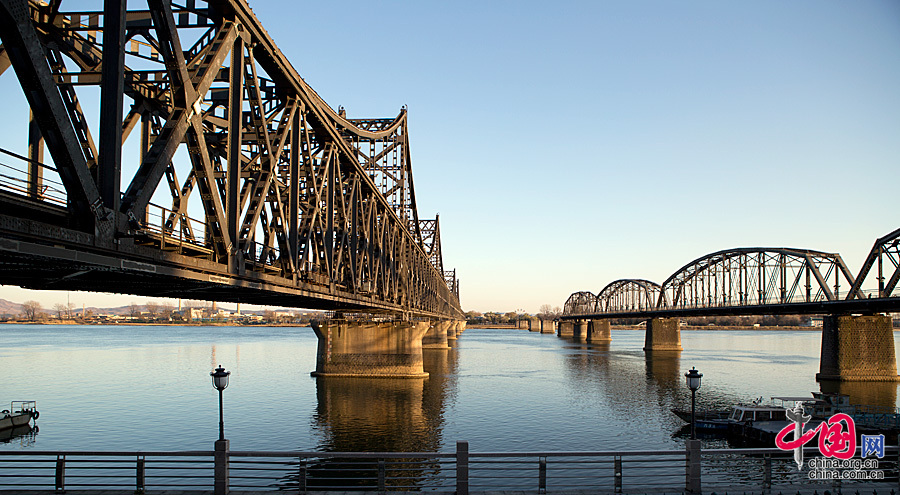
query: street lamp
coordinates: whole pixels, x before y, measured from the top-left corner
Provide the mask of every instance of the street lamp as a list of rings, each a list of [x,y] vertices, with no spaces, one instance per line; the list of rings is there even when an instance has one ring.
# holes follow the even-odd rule
[[[691,399],[692,399],[691,406],[691,439],[696,440],[695,421],[695,393],[700,388],[701,384],[702,373],[700,373],[693,367],[689,372],[685,373],[686,382],[692,394]]]
[[[222,397],[222,392],[227,388],[229,379],[230,372],[226,371],[220,364],[219,367],[215,369],[215,371],[210,373],[212,380],[213,387],[218,390],[219,394],[219,440],[224,440],[223,402]]]

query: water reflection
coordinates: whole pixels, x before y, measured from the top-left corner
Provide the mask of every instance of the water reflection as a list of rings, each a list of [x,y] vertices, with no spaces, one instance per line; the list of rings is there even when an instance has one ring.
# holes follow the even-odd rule
[[[671,397],[684,392],[685,383],[683,377],[683,372],[681,368],[681,352],[663,351],[659,352],[645,351],[645,361],[646,375],[648,379],[656,383],[663,395]]]
[[[442,443],[442,428],[445,422],[445,408],[449,396],[455,394],[458,354],[455,349],[427,349],[423,354],[424,368],[429,374],[428,378],[410,379],[331,377],[316,378],[317,406],[314,420],[316,428],[325,436],[319,443],[320,450],[342,452],[376,452],[380,451],[413,452],[439,451]]]
[[[894,410],[897,399],[897,390],[898,384],[895,382],[847,382],[827,380],[819,382],[821,392],[826,393],[838,393],[848,395],[850,404],[855,405],[874,406],[885,409]]]
[[[638,432],[642,435],[665,430],[668,434],[681,423],[670,411],[679,405],[684,391],[679,388],[680,362],[679,353],[649,353],[618,350],[608,344],[586,346],[576,345],[566,347],[571,353],[566,360],[567,372],[579,397],[595,397],[602,401],[602,408],[609,411],[609,417],[598,418],[605,422],[615,422],[623,427],[617,435],[623,437],[618,441],[626,441],[626,431]],[[642,439],[635,438],[636,443]]]
[[[435,452],[441,450],[446,405],[456,394],[458,363],[458,351],[454,349],[423,349],[423,367],[430,377],[409,379],[322,377],[316,378],[317,406],[314,420],[315,428],[325,436],[319,443],[320,450],[336,452]],[[389,459],[386,466],[379,467],[377,462],[370,459],[322,459],[305,466],[306,486],[324,489],[341,487],[376,488],[371,474],[381,468],[392,486],[416,486],[441,472],[437,463],[420,459]],[[289,484],[297,481],[290,476],[282,480]]]
[[[33,446],[35,442],[35,438],[39,431],[39,427],[35,425],[33,428],[30,424],[0,430],[0,443],[16,443],[23,447],[29,447]]]

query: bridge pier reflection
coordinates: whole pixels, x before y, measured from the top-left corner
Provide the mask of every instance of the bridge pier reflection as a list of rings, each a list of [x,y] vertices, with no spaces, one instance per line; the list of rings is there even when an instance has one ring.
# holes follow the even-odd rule
[[[324,436],[318,445],[322,450],[344,452],[431,452],[440,451],[445,414],[446,399],[456,386],[456,374],[458,366],[458,354],[456,350],[426,349],[423,355],[424,369],[430,376],[426,379],[373,379],[369,378],[325,376],[316,380],[317,405],[315,421]]]
[[[849,403],[856,405],[874,406],[885,411],[892,411],[896,409],[897,391],[897,382],[846,381],[826,380],[819,383],[821,392],[826,393],[837,393],[849,396]]]

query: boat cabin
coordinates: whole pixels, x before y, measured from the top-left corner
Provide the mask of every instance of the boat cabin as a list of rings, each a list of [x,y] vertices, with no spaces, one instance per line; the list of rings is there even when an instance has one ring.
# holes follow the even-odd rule
[[[731,414],[728,419],[732,422],[739,423],[743,423],[749,421],[786,421],[786,411],[784,407],[753,405],[737,405],[733,406]]]

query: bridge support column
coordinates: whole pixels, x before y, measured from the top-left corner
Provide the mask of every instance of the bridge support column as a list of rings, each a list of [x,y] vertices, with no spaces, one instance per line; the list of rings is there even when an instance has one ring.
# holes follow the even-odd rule
[[[569,320],[560,320],[558,327],[558,331],[557,335],[561,338],[572,338],[574,335],[574,325],[573,321]]]
[[[647,321],[645,337],[645,342],[644,351],[682,351],[680,332],[680,324],[678,318],[654,318]]]
[[[611,330],[610,321],[606,319],[595,319],[590,321],[590,327],[588,335],[588,342],[595,343],[607,343],[611,342]]]
[[[540,332],[541,330],[541,323],[539,319],[535,318],[530,318],[529,321],[529,331],[534,332]]]
[[[540,322],[541,326],[540,331],[542,334],[547,333],[552,334],[556,332],[557,325],[555,320],[546,320],[542,319]]]
[[[437,321],[432,322],[424,336],[422,338],[422,349],[449,349],[448,341],[447,338],[448,332],[452,332],[457,322],[447,320]]]
[[[457,336],[461,335],[465,330],[467,322],[463,320],[460,320],[456,322],[455,328]]]
[[[820,363],[820,371],[816,376],[816,380],[859,381],[898,381],[892,322],[891,317],[882,315],[866,316],[831,315],[824,317]]]
[[[573,336],[573,340],[576,342],[586,343],[588,340],[589,324],[589,320],[576,320],[574,326]]]
[[[457,340],[458,335],[459,331],[459,320],[448,326],[446,330],[447,340]]]
[[[429,327],[428,322],[393,322],[379,323],[332,321],[312,322],[312,327],[318,338],[317,359],[316,370],[310,374],[317,377],[338,376],[404,378],[420,378],[429,376],[423,369],[422,340]]]

